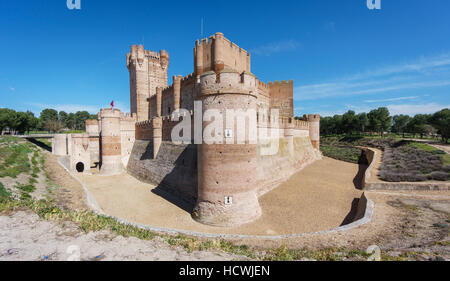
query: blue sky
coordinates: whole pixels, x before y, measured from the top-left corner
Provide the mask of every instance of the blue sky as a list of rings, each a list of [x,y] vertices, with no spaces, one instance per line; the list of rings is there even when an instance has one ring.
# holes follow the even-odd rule
[[[381,0],[381,10],[368,10],[365,0],[228,1],[136,1],[81,0],[81,10],[68,10],[65,0],[32,0],[0,1],[0,106],[23,111],[30,110],[38,114],[44,108],[49,107],[70,112],[85,110],[95,113],[102,107],[107,107],[112,99],[121,110],[129,111],[129,84],[125,58],[131,44],[143,43],[146,49],[157,50],[166,49],[170,54],[169,84],[173,75],[187,75],[193,71],[193,49],[195,40],[201,38],[201,17],[204,21],[204,37],[222,31],[226,37],[252,53],[252,72],[265,82],[277,80],[294,80],[294,105],[296,114],[317,113],[324,115],[340,114],[350,109],[359,112],[386,105],[393,114],[431,113],[450,106],[450,0]]]

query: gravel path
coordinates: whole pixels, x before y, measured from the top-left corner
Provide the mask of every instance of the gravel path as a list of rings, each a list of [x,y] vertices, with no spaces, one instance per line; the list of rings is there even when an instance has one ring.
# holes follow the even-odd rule
[[[145,260],[154,261],[158,260],[167,261],[181,260],[186,261],[201,261],[242,260],[247,258],[219,252],[197,251],[188,254],[182,247],[173,247],[169,245],[159,237],[149,241],[140,240],[133,237],[125,238],[121,236],[115,236],[108,231],[92,232],[85,234],[75,224],[67,222],[60,224],[55,222],[42,220],[35,214],[28,212],[21,211],[8,216],[0,216],[0,260],[83,260]]]

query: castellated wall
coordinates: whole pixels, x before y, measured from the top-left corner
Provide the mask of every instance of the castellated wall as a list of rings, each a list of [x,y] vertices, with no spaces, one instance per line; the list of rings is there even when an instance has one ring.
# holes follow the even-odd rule
[[[194,52],[194,70],[197,76],[205,72],[210,71],[220,71],[226,68],[233,69],[239,72],[251,72],[250,53],[241,48],[227,39],[223,34],[218,32],[214,35],[209,37],[209,39],[203,39],[200,41],[196,41]]]

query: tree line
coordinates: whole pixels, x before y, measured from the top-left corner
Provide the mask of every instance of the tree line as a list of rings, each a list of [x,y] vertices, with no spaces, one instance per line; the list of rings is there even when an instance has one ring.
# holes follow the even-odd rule
[[[349,135],[371,133],[376,132],[383,136],[387,132],[399,134],[405,136],[405,133],[412,134],[414,138],[418,134],[421,138],[425,135],[440,135],[443,141],[447,143],[450,136],[450,109],[444,109],[433,114],[418,114],[412,117],[408,115],[400,115],[390,116],[389,110],[385,107],[372,110],[368,113],[362,113],[356,114],[354,111],[350,110],[342,115],[335,115],[332,117],[322,117],[320,123],[320,132],[322,135],[345,134]]]
[[[79,111],[75,113],[67,113],[64,111],[58,111],[54,109],[43,109],[38,117],[36,117],[33,112],[29,111],[23,112],[16,111],[8,108],[0,108],[0,131],[3,135],[4,131],[8,129],[10,133],[14,134],[30,132],[31,131],[40,131],[57,132],[64,129],[69,130],[85,130],[85,121],[88,119],[97,119],[97,115],[93,114],[90,114],[86,111]]]

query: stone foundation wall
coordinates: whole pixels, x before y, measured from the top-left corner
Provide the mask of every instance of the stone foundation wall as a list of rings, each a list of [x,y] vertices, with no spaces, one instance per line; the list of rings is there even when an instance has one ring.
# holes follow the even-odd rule
[[[257,174],[259,183],[257,193],[260,196],[275,188],[280,184],[287,180],[295,173],[322,157],[319,151],[315,150],[312,145],[308,135],[304,134],[303,136],[297,136],[293,138],[293,146],[294,150],[292,155],[289,150],[288,138],[283,138],[279,139],[279,149],[277,154],[273,155],[261,155],[258,152],[258,165]],[[261,149],[262,145],[257,146]]]
[[[130,174],[142,181],[157,185],[162,189],[180,197],[184,200],[191,203],[195,203],[197,196],[197,145],[176,145],[170,142],[162,141],[157,157],[153,158],[153,140],[136,140],[128,163],[127,169]]]

